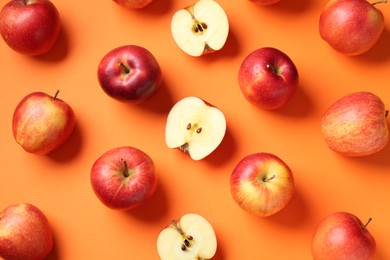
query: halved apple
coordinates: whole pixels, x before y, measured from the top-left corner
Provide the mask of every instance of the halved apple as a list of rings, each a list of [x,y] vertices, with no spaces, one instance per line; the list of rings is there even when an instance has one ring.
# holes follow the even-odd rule
[[[171,30],[173,38],[177,45],[187,54],[195,57],[220,50],[224,45],[228,36],[229,30],[229,24],[227,16],[223,8],[214,0],[199,0],[191,6],[178,10],[173,16],[171,22]]]
[[[157,251],[161,259],[162,260],[189,260],[210,259],[215,255],[217,247],[217,241],[215,233],[210,223],[203,217],[194,213],[190,213],[182,216],[179,221],[173,220],[173,222],[161,231],[157,239]]]
[[[226,130],[226,120],[222,111],[215,107],[207,105],[202,99],[194,96],[190,96],[178,101],[172,108],[168,115],[165,132],[165,139],[166,143],[169,148],[179,148],[183,151],[188,153],[193,160],[200,160],[212,153],[219,145],[223,140]]]

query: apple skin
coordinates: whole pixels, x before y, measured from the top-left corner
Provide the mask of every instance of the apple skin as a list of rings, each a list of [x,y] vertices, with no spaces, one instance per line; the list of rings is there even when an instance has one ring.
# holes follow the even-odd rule
[[[283,209],[288,203],[292,197],[294,192],[294,183],[293,174],[291,170],[285,162],[275,155],[261,152],[249,155],[243,158],[237,165],[233,171],[230,178],[230,186],[231,194],[235,202],[243,209],[249,213],[257,216],[264,217],[272,215]]]
[[[317,226],[312,239],[312,255],[314,260],[336,260],[340,259],[357,260],[373,260],[376,252],[376,243],[374,238],[368,230],[366,225],[362,223],[360,219],[351,213],[345,212],[335,212],[324,218]]]
[[[42,211],[35,206],[29,203],[16,203],[10,205],[0,213],[0,259],[14,260],[18,260],[22,259],[27,260],[39,260],[43,259],[52,251],[53,245],[53,234],[48,220]]]
[[[157,186],[157,178],[154,171],[154,164],[151,158],[144,152],[136,148],[128,146],[112,148],[99,157],[92,166],[90,178],[92,187],[96,195],[103,204],[112,209],[123,210],[130,210],[146,203],[151,198],[155,191]]]
[[[154,0],[112,0],[116,3],[127,8],[132,9],[138,9],[143,8],[150,4]]]
[[[22,54],[31,56],[40,55],[49,52],[54,46],[57,41],[61,30],[61,24],[59,12],[52,2],[45,0],[10,0],[2,9],[0,13],[0,33],[7,45],[15,51]]]
[[[162,80],[162,74],[161,69],[157,61],[151,52],[141,46],[131,45],[125,45],[116,48],[107,53],[100,62],[98,68],[98,79],[101,86],[105,93],[115,99],[135,103],[141,103],[153,95],[160,87]]]
[[[389,140],[389,133],[387,119],[387,115],[388,111],[385,110],[385,106],[381,99],[373,93],[363,91],[349,94],[341,98],[331,105],[324,113],[321,119],[321,130],[324,138],[329,148],[334,151],[347,156],[367,156],[378,152],[386,146]]]
[[[244,96],[249,102],[258,107],[269,110],[280,108],[288,102],[296,91],[299,80],[298,70],[292,60],[285,53],[275,48],[267,47],[257,49],[251,53],[242,61],[238,74],[238,82],[241,90]]]
[[[319,31],[321,38],[327,42],[333,49],[343,54],[352,56],[355,55],[359,55],[366,52],[374,46],[382,34],[385,24],[384,17],[381,11],[372,4],[366,0],[330,0],[322,11],[319,20]]]
[[[29,94],[22,99],[16,107],[13,115],[12,126],[13,134],[16,141],[19,144],[28,152],[36,154],[45,155],[50,153],[58,148],[67,141],[74,129],[75,125],[75,117],[72,108],[65,102],[57,97],[59,91],[57,91],[55,95],[51,96],[42,92],[34,92]]]

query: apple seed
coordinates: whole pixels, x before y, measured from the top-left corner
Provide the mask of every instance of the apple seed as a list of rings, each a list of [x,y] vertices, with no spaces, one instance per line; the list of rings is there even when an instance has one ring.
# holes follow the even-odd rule
[[[202,22],[202,23],[197,21],[196,19],[193,27],[193,31],[196,33],[203,33],[205,29],[206,30],[208,28],[206,24]]]
[[[179,225],[176,220],[172,220],[171,226],[177,231],[178,231],[180,235],[184,238],[183,242],[181,246],[181,250],[184,251],[191,246],[190,240],[191,241],[193,240],[193,236],[189,235],[185,235],[184,231],[182,229]]]

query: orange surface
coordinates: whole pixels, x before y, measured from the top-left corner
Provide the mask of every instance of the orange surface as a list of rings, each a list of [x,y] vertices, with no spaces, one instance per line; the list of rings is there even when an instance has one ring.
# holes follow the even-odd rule
[[[378,5],[386,17],[386,29],[376,46],[366,54],[356,57],[347,57],[333,51],[320,37],[318,31],[318,19],[326,0],[284,0],[279,4],[269,7],[262,7],[246,0],[239,1],[219,0],[230,20],[230,34],[223,50],[198,58],[187,56],[174,44],[170,31],[170,20],[175,11],[194,2],[189,0],[157,0],[145,9],[136,11],[126,10],[109,0],[99,1],[53,0],[61,15],[63,30],[59,40],[53,51],[40,57],[25,57],[10,50],[1,39],[0,44],[1,69],[0,126],[1,140],[0,209],[14,202],[30,202],[42,209],[51,222],[55,237],[55,247],[49,259],[158,259],[155,245],[158,232],[173,219],[189,212],[201,214],[208,219],[216,231],[218,242],[218,253],[214,259],[281,259],[311,259],[310,246],[312,234],[318,222],[329,213],[336,211],[348,211],[355,214],[364,221],[372,217],[369,228],[377,242],[377,260],[390,260],[390,210],[388,202],[390,195],[390,145],[377,154],[362,158],[345,158],[328,149],[320,133],[319,120],[324,110],[338,98],[350,92],[363,90],[375,92],[390,107],[389,75],[390,69],[390,4]],[[103,206],[93,193],[89,180],[91,165],[107,149],[130,144],[148,153],[154,160],[159,180],[157,192],[148,204],[129,212],[114,211]],[[283,159],[293,170],[296,183],[296,192],[290,204],[281,212],[271,217],[261,218],[247,214],[236,205],[230,195],[229,180],[231,172],[240,159],[253,152],[271,152]],[[42,91],[54,94],[57,89],[61,90],[60,97],[73,107],[77,120],[76,130],[64,146],[49,156],[39,156],[26,153],[12,138],[11,123],[14,108],[23,97],[32,91]],[[99,87],[96,74],[98,62],[110,50],[123,44],[136,44],[147,48],[154,54],[162,67],[164,80],[162,88],[148,102],[137,106],[121,103],[108,97]],[[273,112],[260,110],[249,104],[241,94],[237,81],[237,73],[241,62],[251,51],[264,46],[276,47],[291,56],[300,73],[299,88],[292,100],[283,108]],[[214,153],[202,161],[192,161],[188,156],[167,148],[164,139],[165,120],[170,109],[175,102],[188,95],[197,95],[218,107],[226,114],[228,129],[224,141]],[[8,1],[0,0],[2,6]]]

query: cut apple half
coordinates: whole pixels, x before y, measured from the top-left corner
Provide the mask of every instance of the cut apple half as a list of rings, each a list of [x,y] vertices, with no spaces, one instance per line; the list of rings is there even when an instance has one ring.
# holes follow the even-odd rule
[[[198,0],[196,3],[186,8],[178,10],[173,16],[171,22],[171,30],[173,38],[177,45],[187,54],[195,57],[220,50],[224,46],[228,36],[229,30],[229,24],[227,16],[223,8],[214,0]]]
[[[226,120],[224,115],[221,110],[207,104],[201,99],[195,96],[191,96],[182,99],[173,106],[168,115],[165,132],[165,139],[166,143],[169,148],[179,148],[183,151],[188,153],[193,160],[201,160],[210,154],[219,146],[223,139],[226,131]]]
[[[161,231],[157,239],[157,251],[161,260],[191,260],[210,259],[215,255],[217,247],[217,241],[215,233],[210,223],[203,217],[194,213],[190,213],[182,216],[179,221],[173,220],[172,223]]]

